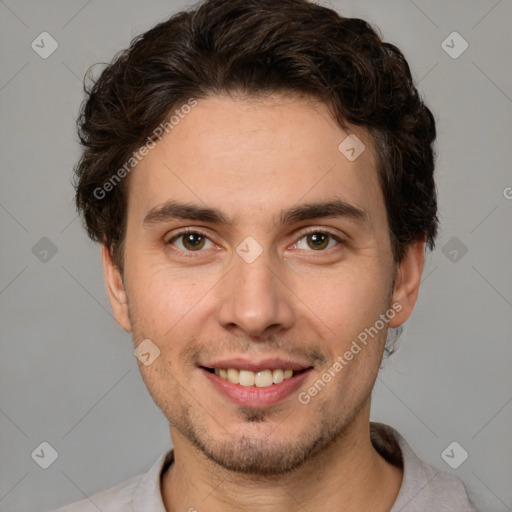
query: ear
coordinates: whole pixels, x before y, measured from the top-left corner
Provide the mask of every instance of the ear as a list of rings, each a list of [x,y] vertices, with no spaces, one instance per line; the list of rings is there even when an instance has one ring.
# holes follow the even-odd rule
[[[114,315],[115,320],[121,328],[128,332],[131,332],[131,323],[129,317],[127,297],[121,273],[119,269],[112,260],[111,252],[104,243],[102,249],[102,256],[104,276],[108,296]]]
[[[403,258],[398,267],[392,299],[392,304],[398,305],[394,308],[397,313],[389,323],[389,327],[397,327],[403,324],[410,317],[416,302],[418,296],[425,256],[424,252],[425,248],[425,239],[423,238],[412,243],[408,248]]]

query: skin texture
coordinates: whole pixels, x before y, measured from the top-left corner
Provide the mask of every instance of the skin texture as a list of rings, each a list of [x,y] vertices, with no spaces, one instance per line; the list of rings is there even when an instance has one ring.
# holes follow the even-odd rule
[[[414,242],[398,267],[392,257],[385,206],[377,175],[376,158],[367,129],[348,125],[345,131],[333,120],[324,104],[304,98],[274,95],[265,99],[219,96],[204,99],[159,142],[130,175],[124,275],[114,266],[107,248],[102,248],[108,294],[118,324],[133,335],[135,346],[148,338],[160,349],[160,356],[148,366],[138,365],[151,396],[169,420],[176,461],[164,476],[162,492],[167,510],[291,510],[302,508],[309,511],[360,510],[388,511],[397,497],[402,477],[402,470],[387,463],[372,447],[369,435],[370,398],[383,354],[387,327],[397,327],[407,320],[416,302],[424,259],[424,240]],[[314,367],[301,387],[278,404],[264,408],[242,408],[216,391],[197,364],[234,356],[259,361],[269,356],[304,361]],[[311,387],[349,347],[358,334],[375,323],[395,303],[402,309],[306,406],[296,396]],[[280,223],[281,211],[300,205],[342,199],[367,213],[364,222],[343,216]],[[232,224],[173,218],[145,225],[143,221],[150,210],[171,200],[220,210]],[[355,134],[367,147],[352,163],[337,148],[348,134]],[[200,251],[190,250],[176,234],[183,228],[202,231],[207,237]],[[257,241],[263,252],[249,264],[235,250],[249,235]],[[326,248],[316,249],[305,231],[333,233]]]

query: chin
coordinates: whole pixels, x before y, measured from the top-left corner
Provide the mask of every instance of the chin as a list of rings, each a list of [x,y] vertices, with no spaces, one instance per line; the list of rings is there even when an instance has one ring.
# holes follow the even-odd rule
[[[214,430],[197,429],[197,424],[174,425],[204,456],[214,463],[230,472],[263,477],[273,477],[287,474],[299,468],[305,463],[329,447],[345,430],[345,425],[328,424],[314,421],[313,425],[320,425],[316,431],[291,431],[289,427],[279,429],[279,423],[265,423],[265,415],[263,410],[244,411],[246,420],[243,425],[239,425],[228,433],[217,425]],[[218,430],[219,437],[210,434]]]

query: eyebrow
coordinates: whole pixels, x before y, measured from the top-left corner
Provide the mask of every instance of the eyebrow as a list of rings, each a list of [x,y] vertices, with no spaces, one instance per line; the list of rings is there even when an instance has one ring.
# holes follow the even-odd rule
[[[290,224],[302,221],[324,218],[345,217],[362,224],[367,223],[369,219],[368,213],[362,209],[341,199],[331,201],[310,203],[292,207],[280,213],[280,224]],[[233,222],[218,209],[173,201],[168,201],[162,205],[153,208],[148,212],[143,221],[144,227],[165,222],[175,219],[191,220],[232,226]]]

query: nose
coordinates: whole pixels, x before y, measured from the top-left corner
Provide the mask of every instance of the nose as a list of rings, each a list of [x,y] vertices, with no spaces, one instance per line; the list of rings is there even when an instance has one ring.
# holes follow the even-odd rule
[[[294,324],[295,316],[292,302],[293,294],[278,273],[279,264],[271,268],[271,259],[265,250],[255,261],[248,263],[236,254],[234,256],[234,266],[217,291],[219,300],[217,311],[217,319],[221,326],[232,333],[238,332],[246,337],[247,335],[258,338],[264,338],[288,329]]]

